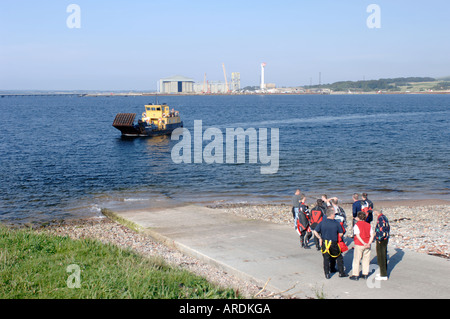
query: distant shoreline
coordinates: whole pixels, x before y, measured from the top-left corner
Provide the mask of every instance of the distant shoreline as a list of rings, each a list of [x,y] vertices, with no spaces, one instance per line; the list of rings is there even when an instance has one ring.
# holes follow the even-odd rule
[[[245,93],[173,93],[169,94],[167,93],[145,92],[122,92],[106,91],[108,92],[90,93],[60,92],[36,93],[0,93],[0,98],[27,96],[31,97],[42,96],[67,96],[90,97],[125,97],[148,96],[204,96],[252,96],[259,95],[278,96],[309,95],[375,95],[441,95],[450,94],[450,91],[419,92],[381,92],[381,93],[373,91],[369,92],[342,92],[342,91],[326,93],[314,92],[301,92],[277,93],[261,92],[255,93],[251,92]]]

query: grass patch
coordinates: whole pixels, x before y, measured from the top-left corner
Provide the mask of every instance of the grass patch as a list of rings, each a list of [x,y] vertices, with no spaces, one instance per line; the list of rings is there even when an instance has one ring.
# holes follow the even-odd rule
[[[14,230],[0,224],[0,299],[30,299],[34,298],[57,299],[138,299],[220,298],[237,298],[235,291],[231,289],[223,289],[209,282],[203,278],[187,271],[174,268],[166,264],[159,258],[146,258],[128,249],[122,249],[116,246],[89,239],[73,240],[68,237],[64,237],[46,234],[38,234],[30,230]],[[68,288],[78,282],[80,288]]]
[[[124,218],[120,216],[114,212],[108,209],[103,208],[101,211],[103,215],[107,217],[111,220],[115,221],[120,224],[125,226],[130,229],[135,231],[136,232],[140,232],[142,231],[142,227],[135,223]]]
[[[434,88],[439,82],[437,81],[434,81],[430,82],[419,82],[409,83],[408,85],[404,85],[398,86],[398,89],[402,92],[407,92],[405,91],[414,92],[422,92],[427,91]]]

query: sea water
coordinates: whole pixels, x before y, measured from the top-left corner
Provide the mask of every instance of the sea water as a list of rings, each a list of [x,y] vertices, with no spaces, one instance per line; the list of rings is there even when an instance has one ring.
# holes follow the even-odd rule
[[[253,163],[175,163],[171,156],[172,149],[178,142],[166,136],[151,138],[124,138],[112,125],[115,115],[121,112],[142,114],[145,104],[156,102],[154,97],[17,96],[0,98],[0,221],[11,223],[100,216],[102,208],[119,209],[154,208],[187,203],[289,203],[289,198],[298,187],[312,199],[319,197],[323,193],[349,201],[353,192],[367,192],[372,199],[396,199],[429,198],[450,199],[450,95],[411,94],[407,95],[257,95],[229,96],[159,96],[157,101],[179,110],[186,130],[194,131],[194,121],[202,120],[203,128],[214,127],[224,132],[228,128],[279,129],[279,167],[275,174],[260,174],[261,165]]]

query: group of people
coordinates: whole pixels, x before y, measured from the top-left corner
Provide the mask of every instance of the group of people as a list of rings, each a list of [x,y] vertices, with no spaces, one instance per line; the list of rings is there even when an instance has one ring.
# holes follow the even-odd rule
[[[292,198],[292,212],[296,230],[299,234],[301,247],[309,249],[309,241],[313,236],[316,249],[322,251],[325,277],[329,280],[331,272],[336,272],[336,263],[339,271],[339,277],[348,277],[344,269],[343,252],[346,247],[343,236],[347,233],[347,225],[346,214],[343,208],[339,206],[339,201],[337,197],[328,198],[325,194],[316,201],[313,208],[309,208],[306,197],[298,188]],[[377,262],[381,272],[376,276],[376,280],[387,280],[387,248],[390,230],[388,218],[382,212],[373,210],[373,202],[369,200],[367,194],[363,192],[361,201],[357,192],[353,196],[352,213],[353,217],[352,224],[352,231],[349,237],[354,239],[354,253],[353,258],[351,280],[360,280],[360,262],[362,266],[362,278],[367,279],[369,275],[371,245],[374,240],[376,244]],[[375,228],[370,225],[375,216],[376,223]]]

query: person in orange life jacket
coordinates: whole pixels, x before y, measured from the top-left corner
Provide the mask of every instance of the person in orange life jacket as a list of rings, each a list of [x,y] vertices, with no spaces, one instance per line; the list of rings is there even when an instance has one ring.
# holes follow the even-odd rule
[[[343,230],[343,234],[347,233],[346,232],[347,225],[346,220],[346,214],[343,208],[339,206],[338,205],[338,199],[336,198],[334,198],[330,200],[330,201],[335,211],[335,219],[340,223]]]
[[[373,220],[373,203],[372,201],[368,199],[368,194],[366,193],[362,193],[361,207],[361,211],[362,211],[366,213],[366,219],[365,221],[369,223]]]
[[[322,247],[323,261],[323,267],[326,279],[330,279],[330,272],[335,272],[336,262],[339,270],[339,277],[345,277],[349,276],[345,272],[343,258],[341,251],[338,244],[338,238],[343,236],[342,228],[339,223],[335,220],[335,210],[331,207],[329,207],[326,212],[327,217],[315,228],[314,233],[315,237],[319,239],[320,246]]]
[[[354,256],[352,266],[352,276],[350,276],[350,280],[359,280],[359,266],[361,261],[362,267],[362,276],[365,280],[368,278],[370,262],[371,244],[373,241],[375,234],[370,224],[365,221],[367,215],[363,212],[359,212],[357,218],[358,221],[354,227]]]
[[[361,211],[361,202],[359,199],[359,195],[358,193],[354,193],[352,196],[353,201],[352,208],[352,213],[353,217],[352,224],[352,230],[354,226],[356,224],[357,220],[356,220],[358,212]],[[354,235],[350,236],[353,237],[353,236]]]
[[[376,251],[377,253],[377,262],[380,269],[380,274],[377,274],[375,280],[388,280],[387,273],[387,249],[389,238],[390,231],[390,227],[389,222],[386,216],[382,214],[382,211],[374,211],[375,216],[377,221],[375,228]]]
[[[299,235],[300,235],[300,239],[301,247],[306,248],[304,249],[309,249],[308,243],[312,235],[311,229],[309,223],[309,208],[306,203],[306,196],[302,196],[302,199],[299,206],[299,211],[298,216],[296,221],[297,225],[296,229]]]
[[[322,220],[326,219],[326,209],[322,200],[321,199],[317,199],[316,206],[310,210],[310,227],[314,232],[314,230],[322,221]],[[315,236],[314,235],[314,240],[316,247],[317,250],[320,250],[320,246],[319,239]],[[312,233],[315,234],[315,232]]]

